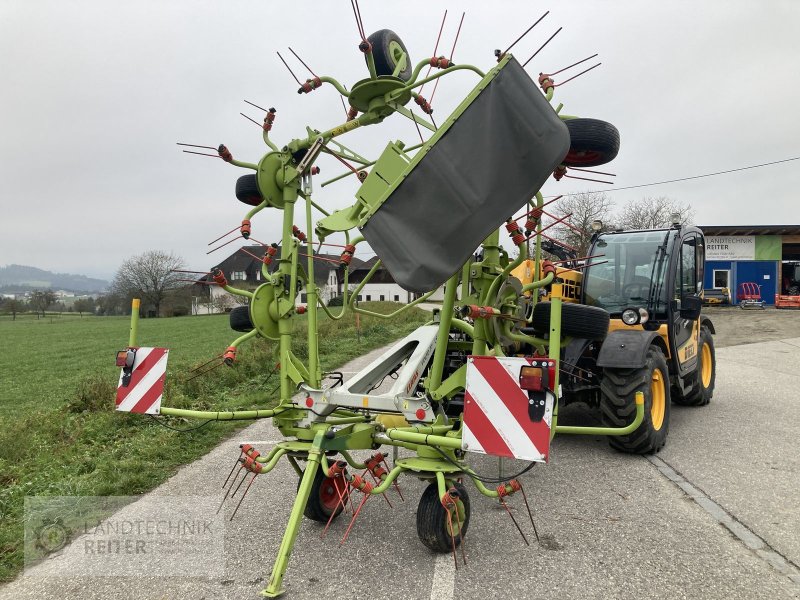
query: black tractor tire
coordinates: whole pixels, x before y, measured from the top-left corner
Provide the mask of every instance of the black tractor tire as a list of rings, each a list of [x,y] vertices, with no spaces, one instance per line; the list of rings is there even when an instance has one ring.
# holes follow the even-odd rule
[[[320,467],[316,473],[304,512],[304,516],[308,519],[322,523],[327,523],[335,511],[334,520],[343,512],[344,508],[338,500],[338,491],[346,490],[349,495],[349,489],[344,479],[340,477],[335,479],[325,476]]]
[[[562,164],[568,167],[582,168],[602,165],[612,161],[618,155],[620,144],[620,134],[616,127],[609,123],[601,120],[586,118],[577,118],[564,121],[570,133],[570,149]]]
[[[563,302],[561,306],[561,330],[562,336],[566,336],[594,340],[601,340],[605,338],[608,332],[610,320],[609,314],[601,308],[579,304]],[[551,302],[538,302],[534,307],[531,324],[533,331],[540,335],[549,334],[550,328]]]
[[[673,397],[673,402],[685,406],[703,406],[708,405],[713,396],[716,373],[715,350],[712,334],[707,327],[700,327],[697,368],[692,377],[693,388],[684,396],[676,393]]]
[[[239,177],[236,183],[235,193],[238,200],[250,206],[257,206],[262,203],[264,199],[258,187],[256,175],[252,174]]]
[[[440,501],[437,482],[433,482],[424,491],[419,502],[416,519],[418,537],[423,544],[434,552],[443,553],[451,552],[453,548],[453,539],[458,548],[467,532],[471,514],[469,497],[466,489],[461,483],[456,483],[455,486],[464,505],[465,519],[457,534],[451,539],[446,512]]]
[[[391,30],[387,29],[383,29],[373,33],[369,36],[367,41],[372,45],[372,52],[377,76],[391,76],[396,68],[398,59],[395,55],[395,51],[399,48],[406,54],[406,65],[404,69],[398,73],[398,77],[404,81],[408,81],[412,74],[412,68],[410,56],[405,46],[399,36]]]
[[[659,451],[665,445],[669,427],[670,407],[670,391],[668,367],[663,352],[657,346],[649,346],[644,366],[637,369],[604,369],[601,384],[601,414],[603,425],[607,427],[623,427],[634,421],[636,412],[635,398],[636,392],[641,391],[644,395],[644,418],[642,423],[633,433],[623,436],[608,436],[609,443],[614,449],[624,452],[638,454],[651,454]]]
[[[251,320],[249,306],[244,305],[233,308],[229,314],[229,323],[232,330],[239,332],[246,333],[251,331],[254,329],[254,325]]]

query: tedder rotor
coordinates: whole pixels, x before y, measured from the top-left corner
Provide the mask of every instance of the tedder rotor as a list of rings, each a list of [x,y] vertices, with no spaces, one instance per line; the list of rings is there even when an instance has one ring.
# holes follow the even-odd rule
[[[222,354],[223,363],[235,367],[237,351],[243,342],[260,336],[277,343],[281,396],[275,407],[229,412],[183,410],[161,405],[167,349],[136,346],[137,305],[133,313],[129,346],[116,357],[121,370],[117,410],[209,420],[270,419],[285,438],[264,454],[245,444],[228,478],[226,497],[251,474],[250,484],[286,457],[301,477],[279,552],[263,595],[274,598],[284,593],[283,580],[303,516],[327,525],[350,507],[354,520],[367,498],[386,492],[405,472],[430,483],[420,499],[416,522],[421,542],[436,552],[455,552],[469,530],[470,504],[465,482],[471,481],[481,494],[502,501],[523,488],[518,478],[502,480],[489,487],[468,462],[470,452],[545,463],[551,438],[560,432],[627,436],[641,425],[644,411],[641,393],[626,425],[619,427],[564,427],[557,425],[562,348],[575,334],[600,339],[608,332],[608,313],[586,305],[577,309],[581,327],[565,336],[561,325],[563,288],[556,264],[542,258],[543,242],[557,253],[542,224],[545,204],[540,188],[551,174],[560,180],[571,166],[594,166],[615,158],[619,135],[609,123],[567,116],[551,104],[556,85],[553,71],[532,79],[509,49],[495,52],[496,63],[487,70],[434,55],[414,63],[401,39],[387,28],[365,36],[359,13],[355,10],[368,75],[347,88],[332,77],[313,74],[297,89],[300,95],[331,86],[348,105],[347,120],[323,130],[311,128],[281,146],[270,139],[277,110],[266,109],[262,136],[268,150],[258,162],[239,161],[225,145],[213,149],[223,161],[248,172],[236,182],[236,197],[252,207],[232,233],[253,242],[254,218],[264,210],[282,219],[282,238],[264,246],[260,286],[252,292],[231,286],[222,270],[212,273],[209,282],[249,302],[231,314],[232,327],[242,333]],[[426,300],[444,284],[444,301],[432,320],[392,346],[366,368],[346,382],[331,380],[320,367],[317,323],[320,310],[333,320],[350,311],[388,319]],[[398,113],[432,134],[419,145],[391,140],[377,159],[367,159],[338,140],[355,129],[378,125]],[[324,153],[338,158],[349,170],[323,185],[355,175],[360,184],[351,207],[331,212],[314,200],[312,178],[319,172],[314,163]],[[343,306],[336,310],[322,301],[314,278],[314,244],[342,236]],[[397,283],[419,297],[388,316],[357,306],[357,296],[382,264]],[[422,86],[458,72],[473,76],[476,84],[447,118],[436,126],[430,101],[420,95]],[[355,252],[368,243],[380,259],[354,291],[348,284],[349,265]],[[298,359],[293,324],[301,316],[308,321],[307,360]],[[531,327],[533,308],[546,295],[549,302],[547,332]],[[406,449],[390,468],[380,448]],[[524,283],[511,274],[523,264],[530,271]],[[510,254],[500,242],[504,228],[514,248]],[[354,457],[353,451],[378,451],[365,460]],[[305,290],[307,305],[297,304],[300,288]],[[390,386],[379,387],[388,374],[394,378]]]

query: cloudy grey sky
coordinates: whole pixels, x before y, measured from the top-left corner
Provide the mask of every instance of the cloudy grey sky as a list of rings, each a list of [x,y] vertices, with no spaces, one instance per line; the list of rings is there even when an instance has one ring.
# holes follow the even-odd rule
[[[328,74],[349,85],[366,75],[349,1],[145,1],[126,3],[91,1],[0,0],[0,129],[5,140],[0,149],[0,265],[16,263],[110,279],[122,260],[150,248],[182,254],[192,269],[205,269],[224,258],[224,250],[207,258],[206,243],[238,224],[247,209],[233,197],[235,179],[245,173],[218,160],[181,154],[175,141],[212,145],[224,142],[238,158],[256,162],[265,151],[258,127],[239,116],[240,110],[259,120],[264,116],[242,99],[279,109],[272,138],[281,143],[302,135],[306,124],[325,130],[343,121],[342,105],[330,85],[304,97],[274,53],[291,45],[318,74]],[[547,9],[551,13],[513,52],[524,60],[560,25],[565,28],[528,67],[532,75],[557,69],[597,52],[604,65],[556,91],[566,113],[609,120],[621,130],[622,144],[618,159],[609,165],[619,187],[700,174],[800,156],[800,2],[794,0],[675,2],[650,1],[490,2],[391,3],[360,0],[366,32],[391,27],[403,38],[414,62],[431,55],[444,8],[450,10],[442,44],[448,55],[462,9],[467,13],[454,59],[488,69],[494,64],[493,49],[506,46]],[[800,160],[741,173],[635,190],[608,191],[617,207],[645,195],[665,195],[691,204],[698,224],[752,224],[799,223]],[[382,125],[347,134],[342,142],[374,158],[389,139],[418,140],[414,125],[397,114]],[[464,71],[441,81],[433,104],[440,123],[476,81]],[[316,201],[332,209],[353,203],[354,181],[317,189]],[[273,242],[281,229],[277,211],[268,208],[253,221],[253,237]],[[548,194],[597,189],[598,185],[571,180],[549,181],[543,191]],[[325,177],[341,172],[341,165],[325,157],[319,163]],[[304,68],[293,60],[294,70],[305,78]]]

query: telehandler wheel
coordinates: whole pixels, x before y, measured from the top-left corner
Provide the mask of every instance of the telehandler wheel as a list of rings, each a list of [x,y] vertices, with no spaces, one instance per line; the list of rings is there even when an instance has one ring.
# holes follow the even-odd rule
[[[561,308],[561,330],[562,336],[574,337],[595,340],[603,340],[608,332],[610,318],[609,313],[598,307],[564,302]],[[549,334],[550,328],[551,302],[538,302],[534,308],[531,324],[535,333],[542,335]]]
[[[311,520],[326,524],[335,510],[334,520],[338,517],[344,509],[339,500],[340,493],[349,494],[349,489],[343,478],[332,478],[324,476],[320,468],[316,473],[304,512],[304,516]],[[300,483],[298,480],[298,489]]]
[[[649,346],[644,366],[637,369],[604,369],[601,385],[601,409],[603,425],[614,427],[623,427],[634,421],[636,411],[635,398],[637,390],[644,393],[644,420],[637,430],[627,436],[608,436],[609,444],[618,451],[639,454],[650,454],[659,451],[664,445],[668,434],[670,411],[670,391],[668,367],[661,349],[655,346]]]
[[[453,535],[451,539],[450,527],[446,511],[439,498],[438,486],[435,481],[426,488],[420,499],[417,511],[417,531],[420,541],[427,547],[435,552],[444,553],[453,551],[453,540],[456,547],[460,545],[467,532],[471,514],[469,497],[465,486],[459,483],[454,483],[459,495],[459,500],[463,503],[464,513],[464,520],[459,522],[457,518],[452,517]]]
[[[371,34],[367,40],[372,46],[372,53],[375,65],[377,75],[392,75],[403,52],[406,54],[406,64],[403,70],[398,73],[398,77],[404,81],[408,81],[412,74],[412,68],[410,56],[405,46],[399,36],[394,32],[388,29],[382,29]]]
[[[620,143],[620,135],[616,127],[611,124],[601,120],[585,118],[577,118],[564,121],[569,131],[571,140],[569,151],[562,164],[568,167],[589,167],[602,165],[612,161],[618,154]]]
[[[244,333],[252,331],[254,328],[250,315],[249,306],[244,305],[233,308],[229,314],[229,323],[232,330],[239,332],[244,332]]]
[[[708,404],[713,396],[716,372],[715,353],[713,338],[707,327],[700,327],[697,371],[692,375],[693,388],[684,397],[676,393],[672,400],[677,404],[687,406],[703,406]]]

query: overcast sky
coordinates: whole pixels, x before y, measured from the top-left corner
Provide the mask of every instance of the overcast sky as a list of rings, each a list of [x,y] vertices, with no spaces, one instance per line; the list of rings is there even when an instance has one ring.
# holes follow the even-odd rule
[[[234,198],[234,184],[244,172],[219,160],[180,153],[177,141],[215,146],[223,141],[239,159],[256,162],[265,152],[260,129],[240,116],[241,111],[260,121],[264,115],[241,100],[279,109],[272,137],[280,144],[304,135],[305,124],[324,130],[341,123],[345,114],[330,85],[304,97],[274,53],[291,45],[316,72],[333,76],[347,85],[367,76],[348,0],[277,2],[242,0],[235,2],[164,1],[134,2],[0,0],[0,130],[4,138],[0,151],[0,266],[13,263],[110,279],[123,259],[152,248],[183,255],[191,269],[206,269],[224,258],[229,248],[206,257],[207,243],[239,223],[247,209]],[[675,2],[652,1],[488,2],[383,2],[360,0],[366,33],[389,27],[402,37],[414,62],[431,55],[444,8],[450,10],[439,53],[449,54],[462,9],[467,13],[453,60],[489,69],[494,64],[493,49],[506,46],[549,8],[550,14],[512,52],[524,60],[560,26],[565,28],[527,68],[532,75],[553,71],[597,52],[603,66],[556,90],[565,113],[608,120],[620,129],[622,141],[619,157],[605,169],[617,174],[617,184],[607,190],[617,207],[643,196],[667,196],[692,205],[696,224],[800,224],[800,161],[699,180],[617,192],[612,188],[700,174],[800,156],[800,2],[794,0]],[[418,140],[416,128],[402,116],[394,115],[381,125],[350,133],[340,140],[368,157],[375,158],[389,139]],[[316,188],[316,201],[331,209],[351,205],[356,185],[351,179],[319,190],[318,182],[342,171],[341,165],[325,156]],[[443,79],[433,103],[439,123],[477,81],[466,71]],[[279,212],[268,208],[253,220],[253,237],[276,242],[280,229]],[[550,180],[543,190],[546,195],[599,188],[596,183]],[[305,69],[293,59],[289,64],[305,80]]]

